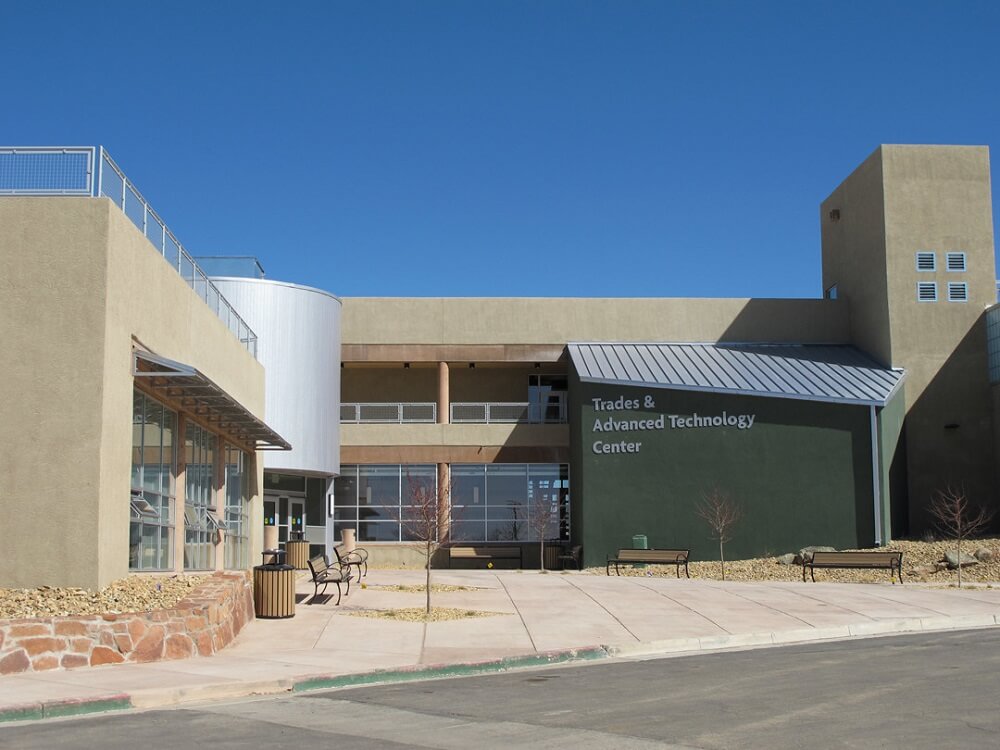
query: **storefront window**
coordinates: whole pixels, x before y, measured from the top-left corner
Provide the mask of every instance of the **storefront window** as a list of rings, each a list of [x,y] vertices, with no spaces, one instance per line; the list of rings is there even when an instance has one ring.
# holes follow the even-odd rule
[[[209,508],[214,506],[214,472],[217,437],[195,423],[188,422],[185,432],[186,489],[184,513],[184,570],[208,570],[214,568],[214,547],[212,541],[214,527],[209,518]]]
[[[248,481],[248,458],[247,453],[228,444],[225,449],[225,507],[224,520],[226,525],[225,538],[225,569],[240,570],[249,568]]]
[[[436,465],[342,465],[340,475],[334,481],[334,532],[337,537],[343,528],[355,529],[357,541],[411,541],[420,534],[413,528],[414,524],[402,523],[402,519],[412,517],[414,504],[419,502],[420,493],[436,492]]]
[[[133,397],[133,427],[130,507],[131,511],[129,554],[129,570],[167,570],[172,568],[175,461],[174,437],[176,426],[176,414],[137,389]]]

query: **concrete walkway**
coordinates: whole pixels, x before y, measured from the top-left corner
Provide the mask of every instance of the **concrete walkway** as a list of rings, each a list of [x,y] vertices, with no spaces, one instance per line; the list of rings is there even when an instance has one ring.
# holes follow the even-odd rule
[[[685,579],[503,571],[436,571],[433,583],[469,586],[476,590],[434,593],[434,605],[500,613],[495,616],[425,624],[349,616],[356,610],[423,606],[424,594],[379,590],[380,585],[423,583],[423,571],[370,571],[365,589],[354,585],[342,604],[299,604],[294,619],[254,621],[228,650],[211,657],[0,677],[0,722],[132,707],[142,708],[251,695],[454,674],[467,674],[570,661],[690,652],[919,631],[1000,626],[1000,588],[930,588],[917,585],[809,583],[735,583]],[[312,585],[301,579],[298,590],[311,595]]]

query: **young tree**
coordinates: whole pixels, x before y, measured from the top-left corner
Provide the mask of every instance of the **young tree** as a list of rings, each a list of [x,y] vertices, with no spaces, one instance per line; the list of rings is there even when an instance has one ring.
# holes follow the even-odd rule
[[[944,534],[954,539],[956,543],[956,554],[958,586],[962,587],[962,540],[986,530],[995,513],[982,506],[976,507],[970,506],[966,493],[963,488],[955,489],[949,486],[943,490],[939,490],[929,503],[928,510],[935,520],[935,525]]]
[[[710,493],[704,494],[702,500],[696,508],[697,514],[708,524],[712,533],[711,538],[717,540],[719,544],[722,579],[725,582],[725,569],[724,544],[732,539],[733,528],[743,516],[742,508],[726,494],[718,489],[713,489]]]
[[[540,567],[541,572],[545,570],[545,539],[552,521],[556,516],[557,504],[551,501],[548,497],[543,495],[530,505],[527,516],[527,524],[530,530],[539,539]]]
[[[399,520],[405,537],[414,542],[425,558],[426,614],[431,614],[431,581],[432,559],[436,551],[447,542],[450,535],[450,486],[443,475],[435,482],[433,478],[420,477],[416,478],[407,475],[407,483],[408,491],[402,499],[403,505],[399,514]]]

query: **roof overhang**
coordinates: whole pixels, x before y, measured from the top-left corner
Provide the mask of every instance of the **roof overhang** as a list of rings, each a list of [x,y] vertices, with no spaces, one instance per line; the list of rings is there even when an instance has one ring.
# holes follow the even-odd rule
[[[884,407],[901,388],[906,375],[902,369],[882,367],[855,348],[847,345],[781,344],[643,343],[581,343],[569,343],[570,358],[582,382],[638,387],[812,401],[850,405]]]
[[[133,376],[154,393],[161,394],[166,400],[179,405],[186,412],[194,415],[229,438],[247,445],[253,446],[255,450],[291,450],[292,446],[275,431],[210,379],[193,367],[135,349],[133,361]]]

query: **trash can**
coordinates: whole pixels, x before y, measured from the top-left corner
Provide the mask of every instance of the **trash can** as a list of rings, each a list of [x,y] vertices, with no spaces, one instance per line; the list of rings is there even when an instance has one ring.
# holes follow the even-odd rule
[[[297,531],[295,534],[297,538],[286,543],[287,563],[297,570],[304,570],[308,567],[309,551],[309,543],[302,538],[303,534]]]
[[[259,618],[272,619],[290,618],[295,616],[295,569],[289,564],[263,564],[253,568],[253,583],[255,616]]]
[[[632,536],[632,549],[648,549],[648,539],[646,535],[639,534]],[[647,567],[645,563],[637,563],[632,566],[639,569],[644,569]]]
[[[342,545],[342,553],[350,553],[356,549],[355,529],[341,529]]]

